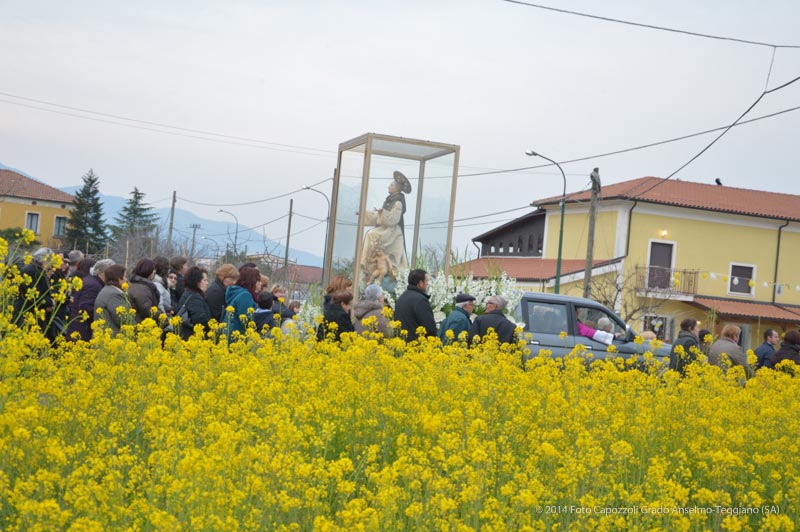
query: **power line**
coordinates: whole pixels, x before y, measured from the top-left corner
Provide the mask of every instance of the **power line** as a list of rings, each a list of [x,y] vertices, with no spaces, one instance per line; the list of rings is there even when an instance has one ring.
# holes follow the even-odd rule
[[[322,155],[320,154],[300,152],[288,149],[271,148],[261,146],[197,136],[126,124],[47,109],[11,101],[0,99],[0,102],[83,119],[171,135],[226,144],[230,144],[248,147],[281,151],[306,155]],[[679,141],[711,133],[725,129],[730,126],[723,126],[712,129],[625,149],[562,161],[558,162],[562,164],[567,164],[605,157],[639,150]],[[551,163],[501,170],[461,174],[457,174],[457,178],[519,172],[549,167],[554,165]],[[256,201],[231,204],[215,204],[198,202],[184,198],[182,200],[190,203],[207,206],[242,206],[271,200],[289,195],[283,195]],[[733,124],[735,126],[744,125],[800,109],[798,106]],[[448,179],[453,176],[430,176],[426,179]],[[330,178],[310,186],[316,186],[330,179]],[[308,148],[322,151],[315,148]]]
[[[799,110],[800,106],[796,106],[750,119],[736,122],[732,124],[685,135],[619,150],[559,161],[559,164],[568,164],[607,157],[659,146],[709,134],[719,131],[728,130],[733,127],[745,125]],[[304,189],[300,188],[291,192],[268,198],[248,202],[225,204],[216,204],[199,202],[180,197],[182,201],[198,205],[218,207],[227,207],[242,206],[265,202],[300,192]],[[457,175],[457,178],[499,174],[517,172],[554,166],[551,162],[538,165],[509,169]],[[308,186],[314,187],[332,179],[328,178]]]
[[[190,128],[143,120],[119,115],[100,112],[82,108],[70,106],[8,93],[0,92],[0,95],[60,108],[122,120],[181,131],[242,141],[258,143],[276,147],[316,151],[326,153],[336,153],[334,151],[302,146],[272,142],[259,139],[237,136]]]
[[[27,104],[0,99],[0,102],[18,106],[86,120],[103,123],[111,124],[123,127],[148,131],[174,136],[208,141],[222,144],[235,145],[253,148],[262,149],[307,155],[328,157],[329,154],[303,152],[295,149],[286,149],[262,145],[247,144],[242,142],[205,137],[172,131],[116,122],[111,120],[102,119],[49,109]]]
[[[800,80],[799,76],[779,86],[769,90],[764,90],[758,98],[730,125],[723,130],[719,135],[685,163],[669,175],[629,199],[634,199],[640,197],[646,193],[661,185],[670,179],[698,158],[709,149],[729,131],[751,110],[767,95],[771,93],[776,92]]]
[[[644,28],[676,33],[697,37],[728,41],[746,44],[776,48],[800,48],[800,45],[786,45],[763,42],[731,37],[708,34],[673,28],[630,21],[580,12],[563,9],[526,2],[518,0],[503,0],[505,2],[556,12],[604,21]]]
[[[312,229],[320,225],[321,224],[326,222],[326,220],[321,220],[303,229],[296,232],[290,234],[290,237],[303,233]],[[283,237],[281,237],[272,241],[279,243],[286,239]],[[298,213],[293,213],[296,214]],[[305,217],[308,218],[310,217]]]
[[[188,203],[205,206],[218,207],[230,207],[251,205],[255,204],[262,203],[289,196],[302,191],[305,190],[302,186],[301,188],[282,194],[262,199],[247,202],[224,204],[205,203],[191,200],[179,196],[176,198]],[[308,186],[309,189],[331,180],[333,178],[327,178]]]
[[[239,231],[239,233],[245,233],[261,228],[278,221],[284,218],[288,218],[288,213],[279,217],[256,226],[245,228]],[[218,236],[229,236],[229,233],[225,233],[202,235],[203,236],[213,237]]]
[[[558,163],[563,165],[611,156],[636,151],[643,149],[654,147],[692,138],[727,129],[733,126],[739,126],[748,124],[790,112],[800,110],[800,106],[797,106],[751,119],[732,124],[682,136],[624,149],[583,157],[561,161]],[[456,177],[467,177],[503,173],[508,173],[554,166],[551,162],[538,165],[523,167],[492,172],[488,172],[469,174],[461,174]]]

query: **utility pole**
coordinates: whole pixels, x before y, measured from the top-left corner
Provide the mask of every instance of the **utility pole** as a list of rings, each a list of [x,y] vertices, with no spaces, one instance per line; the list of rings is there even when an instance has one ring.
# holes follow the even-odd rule
[[[189,257],[190,261],[194,262],[195,239],[197,229],[201,228],[200,224],[191,224],[190,227],[193,231],[192,233],[191,246]]]
[[[290,199],[290,205],[288,222],[287,233],[284,262],[284,274],[286,279],[288,279],[288,261],[290,238],[291,228],[293,205],[293,199]]]
[[[173,231],[174,217],[176,201],[176,191],[173,191],[169,222],[168,230],[167,243],[167,254],[172,256],[172,235]]]
[[[599,168],[594,168],[590,176],[592,186],[589,213],[589,224],[587,242],[587,252],[585,268],[584,286],[583,297],[589,299],[591,296],[591,283],[593,264],[593,254],[596,214],[598,196],[601,190]]]

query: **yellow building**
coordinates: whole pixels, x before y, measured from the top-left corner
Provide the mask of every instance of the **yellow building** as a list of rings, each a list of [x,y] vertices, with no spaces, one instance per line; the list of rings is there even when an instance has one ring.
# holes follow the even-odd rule
[[[0,229],[15,228],[28,228],[36,234],[36,238],[42,245],[57,250],[70,248],[64,240],[70,211],[73,207],[74,196],[13,171],[0,168]]]
[[[668,341],[676,336],[682,319],[693,316],[716,335],[724,323],[734,323],[742,328],[742,345],[747,348],[759,346],[768,327],[782,332],[800,325],[800,270],[793,266],[800,260],[800,196],[650,177],[604,186],[598,200],[593,259],[592,298],[607,304],[638,330],[653,330]],[[541,235],[529,235],[532,242],[541,241],[538,258],[525,258],[519,246],[490,247],[471,268],[476,271],[478,262],[502,261],[502,270],[513,271],[524,280],[526,270],[538,272],[538,278],[526,288],[539,284],[541,290],[553,291],[559,234],[561,196],[534,201],[539,210],[526,216],[540,219]],[[579,296],[583,294],[587,245],[590,191],[566,196],[560,293]],[[528,242],[517,226],[514,241]],[[494,231],[488,240],[505,240]]]

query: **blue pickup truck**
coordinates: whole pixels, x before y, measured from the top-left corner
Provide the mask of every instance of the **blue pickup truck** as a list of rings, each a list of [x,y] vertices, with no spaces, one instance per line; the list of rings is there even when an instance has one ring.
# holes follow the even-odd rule
[[[576,344],[581,344],[592,354],[594,359],[603,359],[612,356],[627,358],[634,356],[641,360],[641,354],[651,351],[656,359],[668,364],[672,345],[664,343],[657,349],[653,349],[647,340],[640,344],[634,341],[636,334],[620,317],[600,303],[588,299],[555,294],[526,292],[515,312],[515,319],[525,324],[524,333],[531,333],[532,338],[528,340],[531,356],[537,356],[542,349],[551,350],[554,357],[562,357],[571,352]],[[612,342],[618,352],[614,354],[609,353],[607,344],[579,334],[578,329],[578,320],[589,327],[597,330],[602,318],[610,320],[612,328],[609,332],[616,337]]]

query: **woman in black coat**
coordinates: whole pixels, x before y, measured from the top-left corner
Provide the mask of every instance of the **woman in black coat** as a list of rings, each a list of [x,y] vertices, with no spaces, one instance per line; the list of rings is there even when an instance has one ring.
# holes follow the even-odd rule
[[[699,324],[697,320],[693,318],[685,318],[680,325],[681,329],[677,337],[673,343],[673,348],[670,355],[669,369],[675,370],[684,375],[686,366],[697,359],[695,350],[700,350],[700,338],[698,338],[699,328]],[[681,346],[683,353],[679,353],[678,346]]]
[[[135,309],[136,313],[135,319],[136,323],[140,323],[149,317],[157,318],[157,315],[152,315],[152,308],[158,308],[160,300],[160,295],[153,281],[155,274],[155,265],[154,261],[148,258],[143,258],[138,261],[129,280],[128,293],[128,297],[131,303],[131,307]]]
[[[176,314],[181,314],[181,309],[185,307],[188,313],[189,323],[182,321],[180,333],[183,339],[188,339],[193,333],[194,326],[200,323],[206,330],[211,316],[210,310],[205,298],[205,291],[208,285],[208,276],[206,270],[196,266],[189,269],[184,279],[184,291],[181,297]]]
[[[352,293],[345,291],[340,291],[333,294],[330,304],[325,310],[323,322],[319,326],[317,330],[317,336],[318,340],[323,341],[330,333],[335,341],[339,342],[342,333],[347,332],[354,332],[355,329],[349,314],[353,297]],[[330,326],[335,323],[335,327]]]
[[[69,309],[69,319],[66,334],[66,338],[70,340],[82,340],[89,341],[92,336],[91,326],[94,315],[94,303],[105,283],[100,277],[92,274],[92,268],[95,264],[95,260],[90,258],[84,258],[78,265],[75,276],[82,279],[82,289],[73,293]],[[109,265],[107,260],[102,266],[104,271],[104,266]],[[77,337],[73,337],[73,333],[78,333]],[[84,311],[87,316],[84,320]]]

